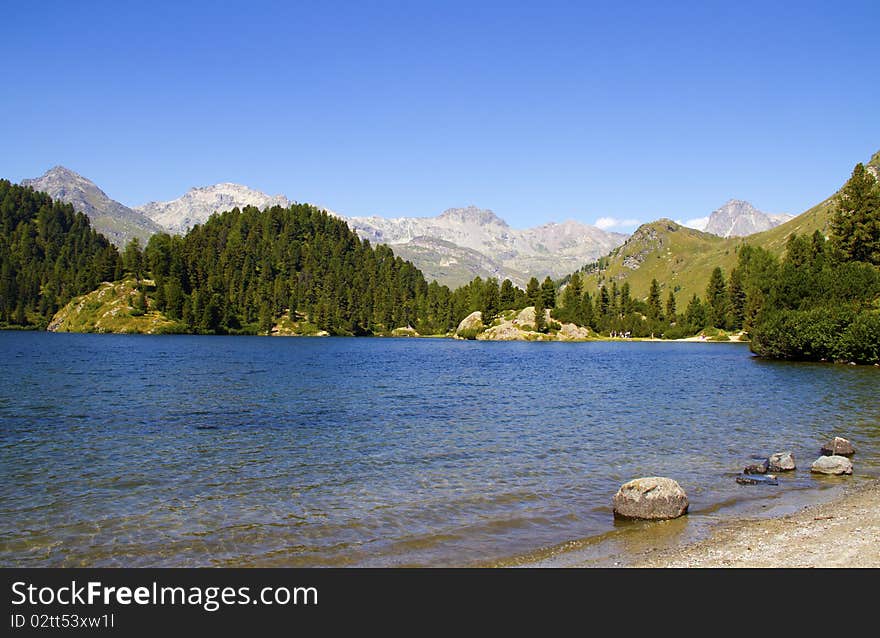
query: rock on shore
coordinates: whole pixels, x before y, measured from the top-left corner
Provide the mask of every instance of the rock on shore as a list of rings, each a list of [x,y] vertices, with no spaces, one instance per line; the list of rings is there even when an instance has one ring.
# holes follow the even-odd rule
[[[811,465],[811,472],[832,475],[851,475],[853,472],[853,466],[851,461],[847,457],[836,455],[829,456],[821,456]]]
[[[665,477],[645,477],[632,480],[622,485],[613,498],[613,508],[615,516],[625,518],[659,520],[676,518],[686,513],[688,509],[689,503],[686,493],[676,481]]]

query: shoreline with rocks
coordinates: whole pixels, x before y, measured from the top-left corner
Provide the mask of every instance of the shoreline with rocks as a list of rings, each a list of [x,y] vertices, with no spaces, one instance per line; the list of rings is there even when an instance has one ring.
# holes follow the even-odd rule
[[[665,549],[650,549],[630,557],[626,566],[637,568],[695,568],[699,567],[758,568],[799,567],[880,568],[880,479],[872,479],[866,483],[844,486],[841,494],[824,503],[806,506],[797,512],[776,518],[750,518],[719,523],[711,529],[707,538]]]
[[[729,521],[712,530],[708,539],[671,547],[650,556],[629,557],[628,567],[880,567],[880,480],[874,480],[865,486],[843,485],[844,493],[827,503],[804,507],[802,511],[771,519]],[[613,499],[613,512],[616,517],[650,520],[667,520],[682,517],[688,512],[689,502],[686,493],[675,480],[663,477],[647,477],[632,480],[622,486]],[[810,473],[841,476],[854,474],[851,458],[857,451],[848,439],[837,436],[820,448],[820,455],[810,466]],[[784,473],[797,469],[792,451],[773,453],[761,462],[747,464],[735,482],[745,485],[778,485],[775,475],[767,471]]]

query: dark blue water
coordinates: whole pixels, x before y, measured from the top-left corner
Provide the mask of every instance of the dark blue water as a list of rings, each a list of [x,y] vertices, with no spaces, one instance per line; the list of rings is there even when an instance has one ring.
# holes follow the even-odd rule
[[[398,339],[130,336],[0,332],[0,565],[236,565],[263,566],[487,564],[615,530],[609,501],[620,484],[636,476],[661,475],[677,478],[692,499],[688,524],[785,494],[795,494],[832,484],[808,475],[820,443],[834,434],[846,435],[857,445],[856,474],[865,477],[880,474],[880,368],[776,363],[756,360],[743,345],[678,343],[501,343]],[[732,477],[751,457],[793,448],[801,468],[775,488],[737,486]]]

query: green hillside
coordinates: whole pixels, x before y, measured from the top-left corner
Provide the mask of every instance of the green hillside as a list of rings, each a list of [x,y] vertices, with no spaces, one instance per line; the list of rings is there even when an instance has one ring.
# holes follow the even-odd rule
[[[723,238],[682,226],[668,219],[663,219],[642,225],[625,243],[600,260],[583,268],[585,288],[592,293],[604,284],[628,282],[634,298],[643,299],[647,297],[652,279],[659,281],[664,296],[671,286],[679,303],[683,304],[695,294],[703,297],[713,269],[719,265],[726,275],[736,265],[738,248],[745,243],[763,248],[780,257],[784,252],[786,241],[791,234],[809,235],[818,230],[828,237],[830,214],[835,194],[800,215],[772,229],[744,237]],[[874,168],[875,175],[880,172],[880,150],[866,166]]]

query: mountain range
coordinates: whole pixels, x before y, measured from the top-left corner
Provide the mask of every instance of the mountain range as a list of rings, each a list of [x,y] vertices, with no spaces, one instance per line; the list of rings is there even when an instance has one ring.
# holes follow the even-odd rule
[[[469,206],[464,208],[451,208],[434,217],[347,217],[327,211],[345,220],[359,236],[375,244],[387,244],[401,257],[413,263],[427,278],[454,288],[478,277],[508,278],[523,288],[531,276],[560,278],[605,255],[623,244],[628,235],[608,231],[572,220],[525,229],[515,229],[491,210]],[[156,232],[185,233],[194,225],[204,223],[213,213],[240,207],[290,206],[291,202],[285,195],[269,195],[242,185],[225,183],[191,189],[179,198],[168,201],[155,201],[132,208],[110,198],[93,182],[64,167],[56,166],[39,178],[23,180],[22,184],[47,193],[54,198],[67,202],[90,217],[94,227],[120,248],[135,236],[144,244]],[[732,199],[705,219],[705,231],[721,236],[743,236],[771,227],[791,216],[771,216],[757,210],[747,202]]]

